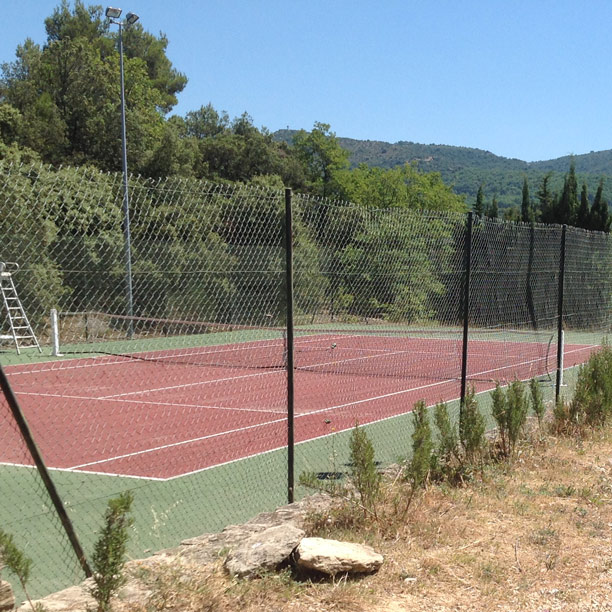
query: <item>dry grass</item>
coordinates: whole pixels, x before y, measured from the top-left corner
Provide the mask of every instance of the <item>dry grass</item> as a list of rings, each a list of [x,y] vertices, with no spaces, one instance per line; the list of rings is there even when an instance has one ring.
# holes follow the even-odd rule
[[[314,521],[318,526],[325,525],[326,535],[370,543],[385,556],[385,563],[377,575],[326,582],[299,580],[287,570],[252,581],[231,580],[224,572],[221,563],[207,568],[168,566],[145,577],[152,594],[139,606],[123,607],[134,612],[161,610],[202,610],[211,612],[350,611],[392,612],[401,611],[494,611],[612,610],[612,432],[598,432],[582,443],[569,438],[548,439],[533,446],[523,446],[512,466],[500,464],[485,468],[482,477],[465,487],[431,486],[415,500],[402,523],[387,520],[393,513],[387,508],[387,519],[379,524],[368,519],[362,527],[350,532],[345,516],[342,520],[344,528],[337,532],[328,521]]]

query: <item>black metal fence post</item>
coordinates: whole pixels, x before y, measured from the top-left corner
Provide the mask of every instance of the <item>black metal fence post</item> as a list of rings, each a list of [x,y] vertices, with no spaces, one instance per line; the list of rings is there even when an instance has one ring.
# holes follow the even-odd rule
[[[563,372],[563,352],[564,348],[563,329],[564,293],[566,245],[566,239],[567,227],[564,223],[562,227],[560,258],[559,277],[558,294],[558,309],[557,316],[558,320],[557,339],[557,367],[555,391],[555,401],[558,401],[561,389]]]
[[[465,249],[464,280],[463,305],[463,334],[462,357],[461,382],[460,407],[460,418],[462,413],[466,395],[467,387],[467,371],[468,349],[469,316],[471,271],[472,261],[472,244],[473,222],[473,212],[469,212],[467,220],[467,229]]]
[[[292,217],[292,190],[288,188],[285,191],[285,243],[286,265],[286,361],[287,375],[287,447],[288,491],[288,503],[294,503],[294,348],[293,293],[293,240]]]
[[[80,565],[87,578],[91,577],[92,573],[71,521],[64,506],[33,437],[25,416],[9,383],[4,370],[0,364],[0,387],[5,397],[14,419],[52,502],[62,525]]]

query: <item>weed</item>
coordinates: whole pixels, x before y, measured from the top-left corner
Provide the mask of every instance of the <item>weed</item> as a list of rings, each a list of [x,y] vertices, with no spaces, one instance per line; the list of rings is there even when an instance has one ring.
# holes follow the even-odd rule
[[[531,409],[537,418],[540,432],[542,428],[542,422],[545,414],[546,408],[544,403],[542,391],[538,382],[535,378],[532,378],[529,383],[531,402]]]
[[[27,583],[29,579],[32,565],[32,560],[27,557],[17,546],[14,542],[13,536],[7,533],[0,528],[0,562],[1,560],[0,569],[3,565],[16,576],[20,583],[31,607],[34,612],[41,612],[45,609],[42,605],[33,603],[27,591]]]
[[[127,580],[123,572],[128,534],[128,530],[132,523],[132,519],[128,517],[133,500],[133,494],[129,491],[121,494],[116,498],[109,500],[105,516],[105,522],[95,546],[92,559],[94,572],[93,577],[94,585],[91,589],[91,594],[98,603],[98,612],[107,612],[111,609],[110,600]]]
[[[575,429],[570,411],[570,405],[560,395],[555,404],[553,411],[553,432],[557,435],[569,435]]]

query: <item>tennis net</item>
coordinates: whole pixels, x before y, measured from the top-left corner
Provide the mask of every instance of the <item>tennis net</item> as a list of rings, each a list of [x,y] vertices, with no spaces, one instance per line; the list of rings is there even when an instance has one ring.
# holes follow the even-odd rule
[[[68,356],[95,355],[173,365],[251,369],[287,369],[288,348],[286,330],[280,327],[230,324],[114,315],[97,312],[59,313],[57,327],[52,331],[58,339],[56,353]],[[293,349],[295,370],[355,377],[412,378],[442,380],[460,380],[462,364],[462,330],[458,328],[418,328],[349,324],[333,326],[305,327],[296,329]],[[551,375],[556,366],[556,343],[552,331],[504,329],[477,329],[470,336],[467,373],[470,380],[502,381]]]

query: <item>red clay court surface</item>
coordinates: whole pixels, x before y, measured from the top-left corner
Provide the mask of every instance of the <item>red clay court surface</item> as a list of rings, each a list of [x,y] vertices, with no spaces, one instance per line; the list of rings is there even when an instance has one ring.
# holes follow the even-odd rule
[[[7,374],[49,468],[166,480],[286,446],[287,434],[287,373],[281,368],[188,365],[172,362],[173,350],[146,354],[160,359],[162,363],[111,356],[59,360],[5,367]],[[364,424],[406,413],[421,398],[429,404],[456,399],[460,394],[460,340],[319,335],[297,339],[295,361],[311,369],[295,371],[295,442],[300,442]],[[493,388],[496,380],[528,379],[555,368],[553,348],[527,342],[469,341],[468,374],[478,393]],[[0,434],[0,463],[23,465],[23,444],[12,428]],[[565,368],[584,362],[595,347],[590,345],[565,345]],[[283,350],[278,341],[248,342],[249,358],[256,364],[266,352]],[[197,351],[244,351],[247,344],[201,348]],[[0,419],[11,418],[4,401],[0,405]],[[197,349],[181,349],[182,357]],[[408,367],[410,376],[400,371]]]

